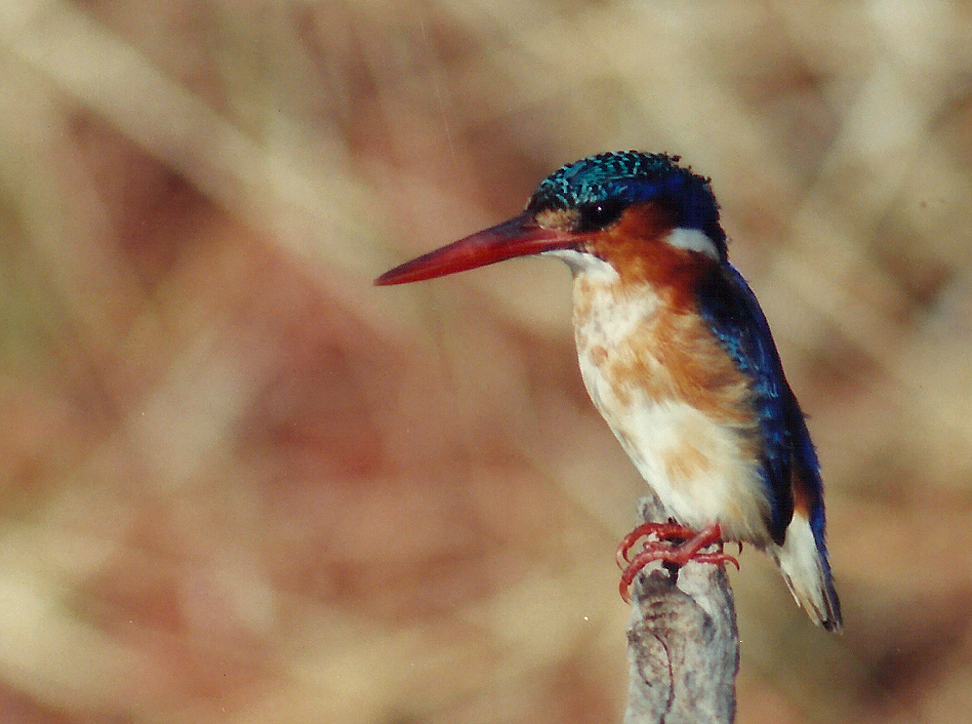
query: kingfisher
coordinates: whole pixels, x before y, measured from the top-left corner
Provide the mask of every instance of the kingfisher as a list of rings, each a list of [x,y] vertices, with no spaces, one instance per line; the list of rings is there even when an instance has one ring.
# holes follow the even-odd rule
[[[573,275],[573,321],[580,371],[590,398],[665,510],[667,522],[645,522],[622,540],[616,556],[624,571],[619,588],[626,601],[635,576],[652,561],[660,561],[674,573],[690,560],[719,565],[738,562],[723,550],[723,543],[751,544],[774,558],[794,599],[817,625],[840,631],[842,619],[825,543],[825,512],[819,462],[801,408],[788,383],[768,323],[749,285],[727,258],[728,242],[710,180],[695,173],[674,155],[629,151],[598,154],[564,166],[542,181],[520,215],[395,267],[374,280],[380,286],[427,280],[521,256],[538,255],[563,260]]]

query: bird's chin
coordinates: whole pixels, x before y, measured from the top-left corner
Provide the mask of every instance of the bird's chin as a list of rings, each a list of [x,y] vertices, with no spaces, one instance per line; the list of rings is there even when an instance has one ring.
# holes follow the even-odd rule
[[[575,277],[581,274],[601,274],[617,276],[616,272],[610,264],[594,254],[577,249],[572,248],[568,249],[554,249],[542,252],[541,256],[558,259],[566,264]]]

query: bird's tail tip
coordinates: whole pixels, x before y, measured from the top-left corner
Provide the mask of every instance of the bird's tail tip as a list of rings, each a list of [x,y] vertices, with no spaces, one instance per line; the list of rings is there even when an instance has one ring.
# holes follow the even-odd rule
[[[798,605],[806,611],[811,620],[828,631],[840,632],[844,626],[839,598],[835,589],[825,549],[818,542],[806,517],[796,513],[787,529],[784,543],[772,551],[790,591]]]

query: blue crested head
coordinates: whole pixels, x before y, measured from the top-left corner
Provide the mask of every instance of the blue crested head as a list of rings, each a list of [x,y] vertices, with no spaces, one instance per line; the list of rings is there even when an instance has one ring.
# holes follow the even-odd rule
[[[443,276],[516,257],[543,254],[557,255],[572,265],[578,251],[610,263],[630,277],[651,268],[657,283],[668,283],[674,268],[701,273],[703,265],[693,263],[706,257],[717,264],[727,264],[727,237],[719,222],[719,208],[708,179],[693,173],[689,167],[678,165],[679,156],[628,151],[597,154],[564,166],[541,182],[522,213],[502,223],[476,233],[394,268],[375,280],[378,285],[399,284]],[[679,249],[698,253],[687,266]],[[657,253],[665,247],[653,242],[664,242],[677,253]],[[656,262],[648,266],[641,262],[650,259]]]
[[[679,156],[628,151],[607,153],[591,156],[561,168],[541,182],[526,208],[534,212],[546,209],[597,209],[590,217],[600,222],[613,220],[629,205],[653,200],[670,208],[674,214],[676,226],[702,231],[715,244],[720,260],[725,261],[727,256],[727,237],[719,222],[718,205],[708,179],[693,173],[690,168],[678,166]]]

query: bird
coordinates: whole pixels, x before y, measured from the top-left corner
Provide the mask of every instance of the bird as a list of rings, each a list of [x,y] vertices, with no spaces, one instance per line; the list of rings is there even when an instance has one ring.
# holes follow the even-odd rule
[[[426,280],[522,256],[552,257],[566,263],[573,277],[573,325],[581,377],[592,401],[664,509],[668,522],[645,522],[622,540],[616,556],[624,571],[619,588],[625,600],[630,600],[629,587],[645,565],[657,560],[674,573],[690,560],[717,565],[739,562],[723,550],[723,543],[751,544],[774,558],[795,601],[815,623],[832,632],[842,629],[842,616],[825,542],[826,521],[820,465],[803,413],[787,380],[768,322],[751,288],[728,259],[728,241],[710,179],[694,173],[676,154],[625,151],[595,154],[562,167],[541,182],[521,214],[416,258],[381,275],[373,282],[380,287]],[[643,547],[629,555],[640,539]]]

